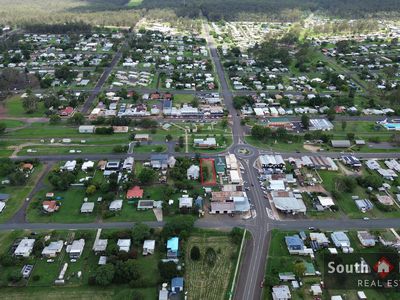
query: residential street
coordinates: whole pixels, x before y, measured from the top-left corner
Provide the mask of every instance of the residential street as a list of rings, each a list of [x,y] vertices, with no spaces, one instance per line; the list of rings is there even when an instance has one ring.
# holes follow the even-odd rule
[[[239,272],[234,297],[239,300],[248,299],[262,299],[263,291],[260,285],[264,278],[266,262],[269,249],[272,229],[293,230],[307,229],[311,226],[327,230],[340,229],[373,229],[393,227],[399,227],[400,219],[374,219],[368,220],[358,219],[340,219],[318,220],[303,219],[280,220],[267,212],[274,210],[265,198],[258,181],[258,170],[254,168],[255,162],[260,154],[271,153],[270,151],[262,150],[245,143],[245,127],[241,125],[241,118],[233,107],[233,96],[242,92],[234,93],[230,90],[226,76],[213,40],[209,33],[210,29],[208,23],[204,23],[207,42],[218,78],[221,94],[228,112],[233,135],[233,144],[225,151],[217,154],[201,156],[211,157],[223,154],[235,153],[244,168],[243,181],[254,184],[247,193],[256,212],[256,218],[244,220],[227,216],[221,216],[214,220],[210,218],[206,220],[200,218],[196,223],[196,227],[229,230],[237,226],[248,229],[252,237],[246,242],[245,250]],[[29,202],[29,198],[11,220],[4,224],[0,224],[0,230],[14,230],[19,229],[40,230],[53,229],[58,230],[108,228],[125,228],[134,226],[135,222],[111,222],[63,224],[59,223],[29,223],[25,217]],[[43,181],[49,171],[56,161],[60,161],[81,158],[83,154],[73,154],[69,155],[44,155],[35,157],[47,164],[36,185],[28,197],[32,198],[43,186]],[[122,57],[121,49],[113,59],[111,64],[104,72],[82,108],[82,113],[88,113],[112,71]],[[137,160],[148,160],[152,153],[135,153],[133,148],[133,154],[85,154],[83,158],[92,160],[109,159],[121,159],[131,155]],[[284,158],[305,156],[327,156],[333,158],[339,158],[344,153],[336,152],[327,152],[309,153],[279,152]],[[400,158],[400,153],[359,153],[354,155],[360,158]],[[172,143],[167,143],[168,154],[175,156],[195,157],[195,153],[176,153]],[[382,120],[381,116],[365,116],[361,120],[375,121]],[[146,222],[150,227],[162,227],[164,222]],[[337,120],[355,121],[355,117],[342,116]],[[20,156],[12,159],[24,160],[32,157]],[[187,91],[180,91],[179,93],[191,94],[197,92]],[[291,120],[300,120],[300,117],[287,117]],[[246,155],[239,150],[246,149]]]

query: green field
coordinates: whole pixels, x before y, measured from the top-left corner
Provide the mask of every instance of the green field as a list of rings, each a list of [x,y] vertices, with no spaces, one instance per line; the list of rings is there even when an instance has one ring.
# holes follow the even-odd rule
[[[32,255],[26,259],[15,260],[14,264],[10,266],[1,266],[0,281],[5,284],[0,289],[2,299],[126,299],[132,297],[134,292],[139,292],[144,297],[140,299],[153,300],[157,294],[156,287],[159,276],[157,266],[160,255],[157,251],[153,256],[144,257],[139,254],[135,262],[142,275],[142,279],[147,283],[147,288],[133,289],[126,284],[112,285],[106,287],[92,286],[88,285],[88,279],[96,270],[99,257],[95,255],[91,248],[94,241],[95,231],[38,231],[34,238],[37,239],[45,234],[51,236],[51,240],[72,240],[84,235],[85,241],[85,247],[82,256],[75,263],[71,263],[64,247],[61,253],[56,257],[52,263],[48,263],[45,259],[40,258],[36,258]],[[0,255],[11,255],[9,250],[14,240],[25,236],[29,236],[30,232],[24,231],[13,231],[0,233]],[[29,281],[23,280],[18,283],[19,288],[7,286],[7,279],[10,273],[21,271],[22,266],[27,263],[33,264],[34,268]],[[55,286],[54,281],[57,277],[62,267],[66,261],[69,265],[66,274],[66,283],[62,286]],[[108,237],[110,243],[115,243],[115,236],[112,231],[103,230],[102,236]],[[82,275],[79,279],[76,275],[78,271],[82,271]]]
[[[238,247],[232,243],[228,236],[214,236],[205,234],[201,235],[194,234],[187,242],[186,259],[186,273],[185,277],[188,294],[189,299],[198,300],[206,299],[209,300],[225,299],[230,285],[231,274],[234,272],[235,264],[234,266],[235,260],[231,257],[237,257],[238,253]],[[212,267],[208,266],[203,259],[205,252],[208,247],[212,247],[217,253],[217,259],[215,265]],[[197,261],[192,261],[190,258],[190,249],[195,245],[200,248],[201,256],[201,260]]]
[[[299,260],[311,261],[309,257],[290,255],[288,251],[284,240],[285,236],[295,234],[298,232],[290,231],[285,231],[273,230],[271,240],[267,262],[266,273],[267,276],[265,282],[266,287],[264,290],[264,299],[268,300],[272,299],[270,288],[271,285],[277,284],[278,280],[278,273],[285,272],[293,272],[294,263]],[[314,299],[309,290],[311,285],[320,282],[320,277],[316,276],[305,276],[302,278],[303,286],[300,288],[295,290],[291,288],[292,299],[297,300],[310,300]],[[385,292],[381,290],[365,289],[364,291],[369,299],[376,300],[381,299],[394,300],[398,298],[397,294],[394,292]],[[336,295],[346,295],[346,300],[357,300],[357,290],[329,290],[323,289],[322,299],[330,299],[331,296]],[[359,253],[363,253],[380,251],[384,251],[381,246],[377,246],[369,248],[365,248],[361,247],[356,236],[356,232],[349,232],[348,235],[350,239],[352,247]],[[313,263],[317,270],[321,270],[323,263],[322,252],[317,252],[316,257]],[[271,282],[268,280],[274,280],[276,283]],[[291,285],[288,283],[282,283],[284,284]]]
[[[26,198],[34,187],[34,184],[37,179],[43,168],[43,165],[38,165],[35,169],[27,183],[23,186],[19,187],[11,186],[5,186],[4,188],[0,189],[0,193],[10,194],[10,199],[7,201],[6,206],[3,211],[0,215],[0,223],[4,223],[8,220],[17,212],[24,202]]]
[[[135,7],[140,5],[143,1],[144,0],[130,0],[127,4],[128,7]]]
[[[22,117],[45,117],[45,113],[46,109],[44,106],[43,102],[39,102],[38,109],[36,112],[29,114],[25,113],[25,111],[22,105],[22,102],[20,97],[19,96],[15,96],[6,100],[5,103],[6,112],[9,117],[17,117],[15,118]]]
[[[25,123],[19,120],[7,119],[2,119],[4,120],[0,120],[0,124],[1,123],[5,124],[7,128],[14,128],[24,126]]]

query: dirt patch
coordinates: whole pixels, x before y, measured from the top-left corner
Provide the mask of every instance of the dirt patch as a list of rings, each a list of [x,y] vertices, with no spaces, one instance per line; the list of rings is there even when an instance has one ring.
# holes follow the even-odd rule
[[[314,152],[319,152],[317,151],[321,148],[319,146],[309,145],[303,145],[303,148],[307,150],[307,151]]]
[[[318,184],[313,186],[308,186],[300,187],[297,189],[301,192],[308,192],[312,193],[313,192],[318,193],[329,194],[322,185]]]

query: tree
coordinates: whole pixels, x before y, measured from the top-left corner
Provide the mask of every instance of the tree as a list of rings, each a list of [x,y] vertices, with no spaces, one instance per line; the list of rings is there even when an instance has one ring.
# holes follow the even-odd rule
[[[51,125],[55,125],[60,123],[61,121],[61,117],[58,115],[54,114],[50,116],[49,120],[49,124]]]
[[[194,224],[194,218],[191,216],[177,216],[167,221],[163,229],[162,234],[165,238],[176,235],[180,235],[183,231],[189,232],[188,233],[192,231]]]
[[[96,191],[97,189],[95,185],[89,185],[86,190],[86,194],[89,195],[93,195]]]
[[[103,286],[107,286],[111,284],[113,280],[115,272],[115,268],[114,265],[110,264],[106,264],[97,268],[97,270],[95,272],[95,281],[97,285]]]
[[[2,133],[3,135],[6,129],[6,124],[4,123],[0,123],[0,136]]]
[[[127,283],[131,281],[132,280],[136,280],[140,278],[140,274],[137,266],[135,260],[131,259],[129,259],[125,262],[121,261],[117,261],[115,264],[115,272],[113,280],[113,282],[118,283]]]
[[[344,132],[347,126],[347,123],[344,119],[341,123],[342,132],[343,130]]]
[[[153,169],[147,168],[143,168],[140,173],[139,172],[138,178],[141,183],[145,185],[148,185],[154,182],[156,178],[157,174],[156,173]]]
[[[172,140],[173,138],[171,134],[167,134],[169,135],[166,135],[166,141],[168,142]]]
[[[349,132],[348,134],[347,132],[347,138],[350,140],[354,140],[355,138],[355,134],[353,132]]]
[[[85,118],[83,114],[79,112],[76,112],[69,120],[70,123],[76,125],[80,125],[84,124],[85,120]]]
[[[302,125],[305,129],[309,129],[309,127],[310,119],[308,115],[304,114],[301,117],[301,121]]]
[[[131,236],[132,236],[133,243],[137,245],[141,244],[144,240],[150,237],[150,228],[148,225],[141,223],[137,223],[132,230]]]
[[[178,275],[177,266],[174,262],[171,261],[164,263],[161,261],[158,263],[158,267],[161,279],[168,282],[174,277],[175,277]]]
[[[215,265],[217,257],[217,255],[215,251],[212,247],[208,247],[206,250],[205,255],[205,261],[209,267],[213,267]]]
[[[200,259],[201,255],[200,250],[198,246],[194,246],[191,248],[190,255],[191,260],[196,261],[198,261]]]
[[[335,119],[335,115],[336,113],[334,109],[330,108],[327,112],[327,114],[326,114],[329,121],[333,121]]]
[[[35,96],[31,94],[28,94],[28,96],[22,99],[22,105],[26,113],[29,114],[36,112],[38,108],[38,98]]]
[[[243,232],[239,227],[235,227],[231,230],[230,235],[230,236],[232,240],[235,244],[240,244],[242,240]]]
[[[302,278],[303,277],[306,270],[305,266],[303,262],[299,262],[295,263],[295,264],[293,268],[293,272],[298,278]]]
[[[228,126],[228,121],[227,117],[224,117],[221,122],[221,125],[223,129],[226,129]]]

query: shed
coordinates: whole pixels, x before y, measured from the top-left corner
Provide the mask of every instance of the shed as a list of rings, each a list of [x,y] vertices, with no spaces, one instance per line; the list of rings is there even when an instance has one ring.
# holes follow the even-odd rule
[[[83,213],[92,213],[94,209],[94,202],[84,202],[81,207],[80,212]]]

